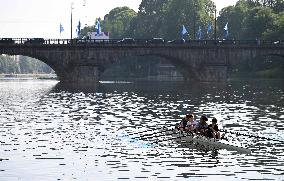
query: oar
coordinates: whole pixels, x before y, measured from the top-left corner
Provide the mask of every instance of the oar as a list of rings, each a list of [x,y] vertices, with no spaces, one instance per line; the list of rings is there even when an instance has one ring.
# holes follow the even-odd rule
[[[166,128],[170,126],[171,127],[176,125],[167,125],[167,127],[165,126],[161,128],[157,128],[161,131],[155,131],[158,129],[153,129],[151,130],[151,129],[139,132],[131,133],[129,133],[129,135],[142,134],[146,132],[151,131],[153,131],[153,133],[141,135],[139,136],[132,137],[132,139],[139,139],[146,140],[160,137],[165,136],[170,136],[176,133],[172,130],[174,129],[170,129]],[[172,131],[172,133],[167,135],[165,134],[159,134],[162,133],[166,133],[168,131]],[[168,140],[172,140],[177,138],[170,138],[162,140],[163,141]],[[188,136],[183,134],[180,138]],[[185,131],[184,133],[186,133]],[[161,141],[160,139],[159,141]]]
[[[131,133],[128,134],[131,135],[137,135],[135,134],[141,135],[140,136],[141,137],[146,137],[156,135],[160,133],[163,133],[164,131],[149,130],[144,131]],[[148,132],[149,131],[153,133],[144,134],[143,133]],[[143,134],[143,135],[142,135],[139,134]]]
[[[175,139],[177,138],[171,138],[160,140],[156,138],[159,138],[164,136],[168,136],[165,134],[158,134],[161,133],[165,133],[166,130],[163,131],[155,132],[151,134],[147,134],[138,136],[132,137],[132,139],[136,139],[147,140],[147,141],[151,140],[155,142],[155,143],[159,143],[157,142],[168,140]],[[175,132],[172,133],[168,135],[171,135]],[[152,140],[155,139],[157,140]],[[168,129],[167,131],[169,131]]]
[[[252,137],[250,138],[255,138],[267,140],[272,141],[283,142],[284,144],[284,141],[276,139],[265,137],[253,135],[243,133],[230,131],[222,129],[223,130],[219,130],[224,132],[227,133],[236,134],[238,137],[238,135]]]
[[[146,130],[144,131],[132,133],[127,133],[130,135],[135,135],[143,133],[150,131],[152,131],[153,133],[141,135],[132,137],[132,139],[140,139],[145,140],[153,138],[155,138],[160,137],[165,135],[161,135],[160,133],[164,133],[166,131],[161,130],[163,131],[154,132],[156,130]]]

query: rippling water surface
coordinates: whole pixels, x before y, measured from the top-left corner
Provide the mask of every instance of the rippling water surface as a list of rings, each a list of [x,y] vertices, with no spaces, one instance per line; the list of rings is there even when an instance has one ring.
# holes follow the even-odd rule
[[[2,81],[0,83],[0,132],[1,138],[0,161],[0,180],[130,180],[185,180],[236,180],[284,180],[284,87],[283,81],[238,81],[230,82],[224,85],[215,84],[179,83],[119,83],[105,82],[98,86],[78,87],[61,85],[54,81]],[[243,147],[247,147],[253,152],[249,154],[223,149],[215,149],[205,145],[177,143],[174,139],[163,134],[164,127],[170,127],[180,121],[180,116],[187,113],[193,113],[198,117],[204,113],[211,119],[214,115],[219,121],[219,126],[227,130],[253,136],[247,136],[228,134],[228,138],[239,142]],[[257,136],[271,138],[270,140],[257,138]]]

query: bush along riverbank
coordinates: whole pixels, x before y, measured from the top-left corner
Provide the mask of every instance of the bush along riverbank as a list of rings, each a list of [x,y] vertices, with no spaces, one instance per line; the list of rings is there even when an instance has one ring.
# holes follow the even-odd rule
[[[0,78],[3,79],[11,78],[20,79],[42,79],[53,80],[57,80],[57,78],[56,74],[0,74]]]

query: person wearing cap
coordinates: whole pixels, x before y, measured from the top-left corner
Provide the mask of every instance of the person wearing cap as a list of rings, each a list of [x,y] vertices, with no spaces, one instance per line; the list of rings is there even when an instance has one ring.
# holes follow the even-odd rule
[[[219,129],[217,123],[217,119],[215,118],[212,119],[212,125],[211,123],[208,127],[208,131],[207,133],[208,137],[214,138],[215,139],[219,139],[221,138],[220,135]]]
[[[207,136],[208,128],[208,124],[205,122],[209,120],[208,119],[206,116],[202,115],[200,118],[200,120],[198,124],[196,126],[196,132],[201,134],[202,135]]]

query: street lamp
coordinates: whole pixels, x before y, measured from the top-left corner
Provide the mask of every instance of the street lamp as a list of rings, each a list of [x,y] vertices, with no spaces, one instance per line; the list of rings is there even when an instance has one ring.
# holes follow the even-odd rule
[[[215,0],[214,7],[214,39],[216,42],[217,36],[217,32],[216,31],[217,27],[216,23],[217,25],[217,13],[216,2]]]
[[[72,37],[73,28],[72,27],[73,25],[72,20],[73,22],[72,17],[72,11],[74,8],[73,9],[74,2],[71,2],[71,41],[72,39],[73,35]]]
[[[195,1],[193,1],[194,5],[193,3],[194,9],[194,25],[193,30],[194,36],[193,34],[194,41],[196,38],[196,26],[197,12],[197,5]]]

